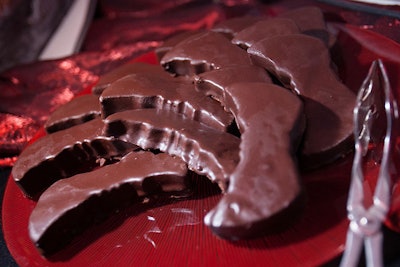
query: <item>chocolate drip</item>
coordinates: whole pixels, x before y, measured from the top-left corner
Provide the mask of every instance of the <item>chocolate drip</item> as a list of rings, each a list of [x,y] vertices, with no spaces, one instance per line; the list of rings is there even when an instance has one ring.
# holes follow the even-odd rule
[[[63,105],[53,112],[49,117],[47,121],[44,126],[45,130],[49,133],[51,133],[69,128],[75,125],[81,124],[90,120],[100,117],[101,112],[100,109],[100,105],[98,96],[89,94],[73,98],[71,101]]]
[[[99,165],[97,161],[101,158],[109,159],[123,155],[137,148],[133,144],[119,140],[115,138],[102,135],[104,124],[101,119],[93,119],[93,120],[67,129],[43,136],[30,145],[21,153],[12,170],[12,175],[15,181],[27,197],[34,198],[58,179],[69,177],[78,173],[91,170]]]
[[[293,221],[293,216],[299,213],[302,200],[302,188],[294,156],[303,133],[304,129],[303,105],[299,98],[291,92],[275,85],[263,83],[236,83],[226,88],[225,101],[226,107],[233,112],[241,133],[240,156],[239,164],[230,177],[228,190],[216,207],[206,215],[205,222],[216,234],[224,238],[235,239],[254,237],[274,232],[285,227]],[[281,218],[292,218],[285,221]]]
[[[254,63],[265,68],[276,76],[286,86],[302,96],[304,101],[307,120],[307,125],[301,159],[303,168],[314,168],[333,161],[352,149],[353,111],[355,100],[355,94],[346,87],[339,79],[331,67],[331,62],[328,48],[318,39],[305,35],[299,34],[281,36],[261,40],[247,50]]]
[[[155,195],[159,196],[163,194],[174,195],[188,195],[186,176],[187,168],[185,163],[179,159],[162,153],[155,155],[150,152],[131,152],[125,156],[118,162],[87,173],[78,174],[70,178],[57,181],[42,194],[30,216],[29,225],[29,231],[30,237],[42,254],[47,256],[56,252],[69,243],[75,236],[88,228],[93,224],[102,221],[111,214],[135,202],[139,202],[142,197]]]
[[[132,110],[116,113],[111,115],[105,119],[106,126],[105,131],[106,135],[114,136],[126,142],[130,142],[139,146],[143,149],[158,149],[163,152],[179,157],[187,163],[189,168],[200,175],[205,175],[212,181],[218,183],[221,189],[225,190],[229,181],[228,178],[235,168],[239,160],[239,149],[240,139],[232,135],[225,132],[219,131],[187,118],[179,114],[151,109],[145,109],[141,110]]]
[[[173,111],[184,115],[193,120],[198,121],[219,130],[225,131],[233,121],[233,116],[224,110],[222,106],[217,102],[195,90],[193,83],[176,78],[167,78],[155,75],[142,73],[127,76],[115,82],[103,92],[100,98],[103,117],[106,117],[114,113],[131,109],[154,108],[166,111]]]

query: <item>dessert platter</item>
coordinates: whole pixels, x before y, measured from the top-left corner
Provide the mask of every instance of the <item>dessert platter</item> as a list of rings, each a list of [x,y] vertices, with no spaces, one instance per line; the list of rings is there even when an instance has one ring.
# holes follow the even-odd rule
[[[396,100],[399,96],[400,45],[384,36],[356,26],[324,19],[322,9],[313,6],[288,10],[273,16],[241,16],[223,20],[205,29],[187,32],[173,36],[152,50],[106,72],[67,102],[54,110],[16,160],[5,191],[2,212],[4,236],[10,252],[20,266],[155,266],[318,266],[340,256],[344,249],[348,223],[346,207],[353,159],[353,110],[357,92],[373,61],[380,59],[387,68]],[[399,231],[400,194],[397,190],[398,176],[394,174],[392,204],[384,226],[395,232]],[[371,158],[365,165],[365,188],[373,192],[379,165]],[[399,139],[393,157],[399,154]]]

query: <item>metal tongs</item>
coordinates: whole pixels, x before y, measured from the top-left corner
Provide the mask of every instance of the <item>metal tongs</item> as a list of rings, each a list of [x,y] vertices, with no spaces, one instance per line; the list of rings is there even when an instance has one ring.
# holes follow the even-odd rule
[[[367,266],[383,266],[383,235],[381,229],[382,224],[385,219],[390,206],[391,192],[391,177],[392,163],[391,156],[394,143],[396,137],[394,131],[396,118],[398,118],[398,109],[392,93],[386,71],[382,62],[378,60],[373,62],[357,96],[357,101],[354,111],[354,121],[355,153],[352,170],[352,177],[347,205],[348,217],[350,221],[345,249],[340,266],[345,267],[357,266],[364,245]],[[365,203],[363,166],[365,162],[370,160],[375,164],[380,165],[376,186],[371,205],[367,208]]]

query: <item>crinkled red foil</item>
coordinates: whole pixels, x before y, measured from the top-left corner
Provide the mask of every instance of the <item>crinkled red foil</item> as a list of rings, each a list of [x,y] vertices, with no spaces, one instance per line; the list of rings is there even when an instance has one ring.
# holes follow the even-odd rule
[[[225,18],[224,10],[218,5],[197,5],[192,7],[191,6],[184,9],[177,9],[173,12],[171,11],[157,16],[144,18],[138,18],[125,16],[119,17],[105,17],[94,20],[87,34],[85,42],[83,46],[83,51],[96,51],[116,49],[127,44],[133,44],[139,42],[143,42],[154,41],[159,42],[173,35],[183,31],[202,29],[209,29],[216,23]]]
[[[51,112],[61,105],[69,101],[75,95],[86,87],[96,82],[100,75],[156,47],[160,42],[149,41],[151,42],[141,42],[128,46],[119,47],[119,49],[99,52],[84,52],[74,56],[58,60],[39,62],[18,67],[5,72],[0,76],[0,116],[1,120],[0,127],[0,156],[4,159],[0,161],[1,166],[12,166],[16,157],[34,134],[43,124]]]
[[[99,3],[99,10],[103,16],[109,18],[124,17],[147,18],[166,13],[169,13],[177,9],[184,9],[194,4],[207,4],[213,2],[210,0],[206,1],[202,0],[182,0],[170,1],[148,0],[137,0],[133,1],[119,0],[104,0]]]

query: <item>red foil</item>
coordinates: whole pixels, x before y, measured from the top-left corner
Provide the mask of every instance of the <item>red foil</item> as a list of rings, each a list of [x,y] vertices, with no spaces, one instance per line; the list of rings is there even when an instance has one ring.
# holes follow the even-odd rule
[[[184,9],[189,7],[193,5],[202,4],[208,4],[212,2],[211,0],[206,1],[202,0],[184,0],[170,1],[148,0],[137,0],[133,1],[119,0],[102,0],[99,4],[99,11],[103,17],[111,18],[122,17],[147,18],[152,17],[179,9]]]
[[[0,97],[2,101],[0,105],[1,133],[9,133],[0,137],[0,156],[6,158],[17,156],[25,145],[46,120],[49,114],[61,105],[69,101],[75,95],[88,86],[96,82],[99,76],[112,69],[131,60],[145,52],[152,50],[160,43],[152,41],[137,43],[133,45],[120,47],[116,50],[111,50],[100,52],[86,52],[60,60],[46,61],[30,64],[11,69],[0,76]],[[0,164],[4,166],[11,166],[14,160],[2,160]],[[11,130],[17,134],[9,134]]]
[[[188,7],[184,9],[176,9],[174,12],[170,11],[159,16],[140,18],[126,16],[118,17],[106,17],[94,20],[87,34],[83,48],[84,52],[88,50],[92,51],[116,49],[121,46],[128,44],[133,44],[139,42],[144,42],[153,41],[160,42],[173,35],[181,32],[200,29],[209,29],[216,23],[225,18],[224,10],[218,5],[197,5],[192,7]]]

